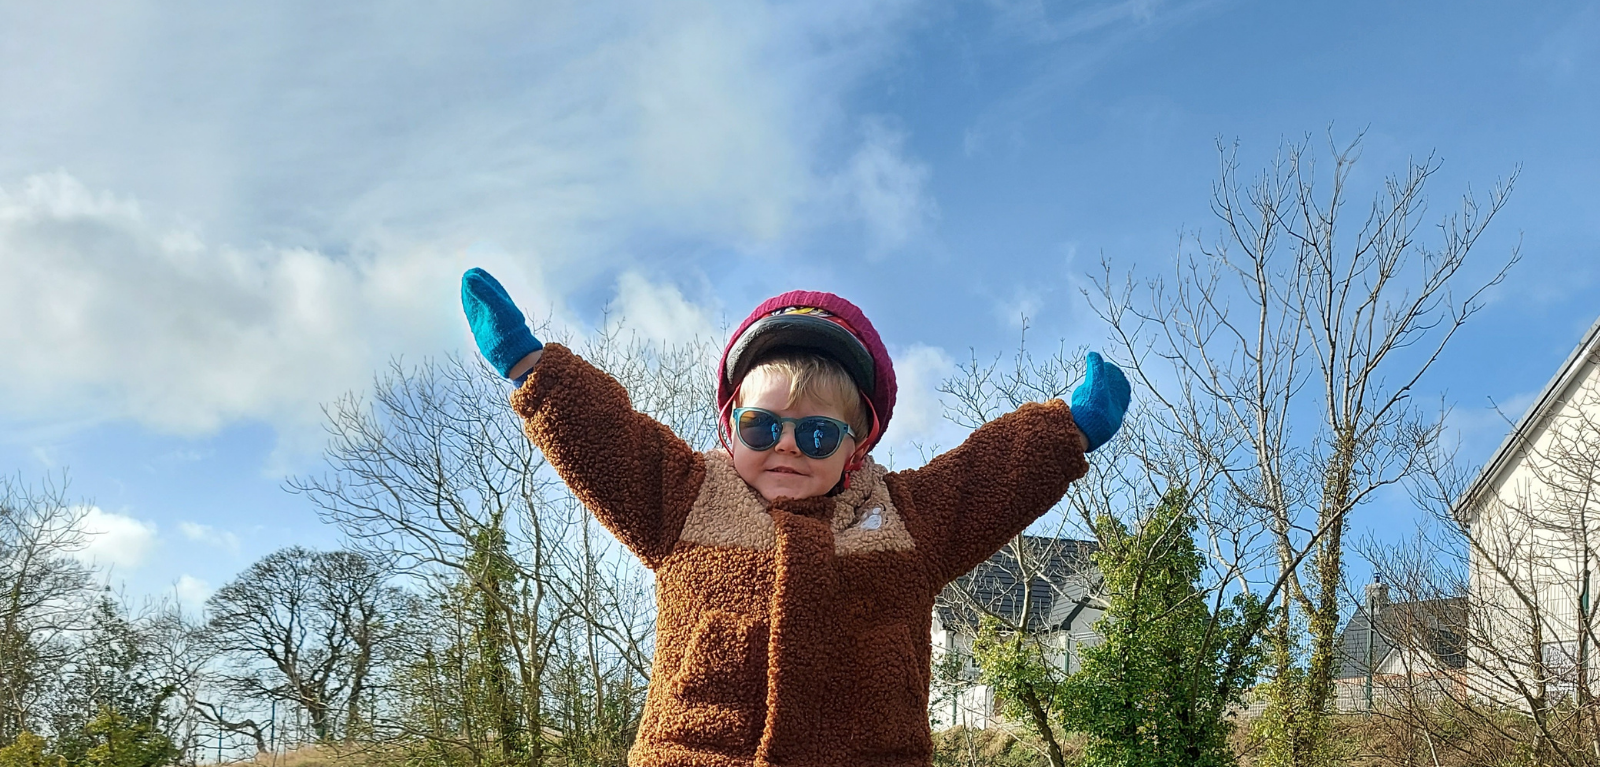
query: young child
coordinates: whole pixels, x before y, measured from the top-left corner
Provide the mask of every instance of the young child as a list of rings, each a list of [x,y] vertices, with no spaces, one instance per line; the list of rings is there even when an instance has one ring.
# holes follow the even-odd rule
[[[874,328],[854,305],[832,294],[796,291],[764,301],[736,330],[720,361],[717,396],[725,448],[697,454],[667,428],[633,409],[622,386],[560,345],[540,346],[504,289],[484,271],[473,268],[463,278],[463,303],[480,350],[502,375],[523,382],[510,398],[531,439],[595,516],[655,573],[658,617],[651,679],[631,766],[929,765],[930,626],[935,596],[943,586],[986,559],[1062,498],[1068,484],[1087,471],[1085,452],[1105,443],[1119,428],[1130,390],[1120,370],[1091,353],[1086,381],[1066,403],[1029,404],[978,429],[961,445],[918,469],[890,473],[867,457],[892,417],[897,387],[890,359]]]

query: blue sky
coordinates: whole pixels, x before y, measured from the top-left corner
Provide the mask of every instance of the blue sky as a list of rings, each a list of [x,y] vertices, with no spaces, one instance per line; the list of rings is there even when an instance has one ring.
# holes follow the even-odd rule
[[[1369,185],[1431,151],[1443,161],[1429,191],[1437,214],[1521,167],[1512,201],[1478,246],[1485,269],[1520,241],[1523,259],[1426,383],[1425,397],[1446,396],[1469,458],[1485,459],[1506,431],[1488,402],[1521,412],[1600,312],[1600,149],[1600,4],[1154,2],[1072,3],[928,0],[824,2],[293,3],[244,8],[197,2],[0,4],[0,469],[31,479],[68,469],[101,534],[91,551],[133,595],[174,590],[194,602],[257,557],[286,544],[337,545],[337,534],[282,485],[287,475],[318,470],[320,403],[365,384],[392,355],[416,358],[466,349],[455,280],[467,265],[494,270],[526,305],[575,328],[593,327],[608,303],[666,339],[713,331],[767,296],[796,286],[837,291],[865,307],[899,359],[905,392],[894,439],[947,439],[930,389],[955,358],[1008,349],[1026,312],[1036,337],[1099,346],[1105,334],[1078,291],[1100,258],[1142,274],[1170,262],[1181,231],[1211,231],[1207,199],[1217,168],[1216,141],[1239,142],[1242,168],[1262,167],[1284,139],[1367,136],[1356,182]],[[1356,524],[1382,537],[1405,530],[1411,512],[1392,502],[1365,509]]]

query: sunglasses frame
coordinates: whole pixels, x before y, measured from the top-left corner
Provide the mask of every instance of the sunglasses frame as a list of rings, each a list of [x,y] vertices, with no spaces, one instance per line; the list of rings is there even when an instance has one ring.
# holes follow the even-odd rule
[[[859,437],[848,423],[827,416],[815,415],[793,418],[784,417],[763,408],[747,407],[733,408],[730,414],[730,431],[734,432],[740,443],[750,450],[762,452],[775,448],[781,441],[785,425],[792,424],[796,435],[796,448],[803,456],[816,460],[824,460],[835,454],[843,444],[843,437],[847,436],[859,442]],[[841,437],[830,452],[820,456],[812,455],[799,447],[798,433],[801,421],[817,419],[833,424],[841,430]],[[743,412],[754,412],[764,414],[776,420],[780,430],[778,438],[765,448],[758,448],[749,444],[744,438],[742,431],[737,425]]]

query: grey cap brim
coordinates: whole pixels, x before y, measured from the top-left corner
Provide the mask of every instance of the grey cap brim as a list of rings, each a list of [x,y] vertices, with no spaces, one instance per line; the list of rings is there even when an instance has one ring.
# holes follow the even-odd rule
[[[764,318],[750,325],[730,348],[724,372],[729,386],[739,383],[755,363],[770,353],[787,348],[810,350],[824,354],[839,362],[862,392],[875,392],[874,362],[870,353],[860,340],[843,327],[828,320],[803,314],[783,314]]]

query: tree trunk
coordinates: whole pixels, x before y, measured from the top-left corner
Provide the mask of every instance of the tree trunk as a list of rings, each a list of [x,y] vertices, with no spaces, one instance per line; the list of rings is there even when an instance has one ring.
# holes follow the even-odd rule
[[[1048,714],[1038,696],[1031,686],[1023,685],[1023,701],[1026,706],[1033,721],[1034,726],[1045,743],[1050,761],[1052,767],[1065,767],[1065,760],[1060,746],[1054,734]]]
[[[369,634],[363,629],[359,652],[353,663],[351,684],[347,703],[345,741],[353,741],[357,736],[357,723],[362,721],[359,715],[360,700],[365,688],[365,681],[372,654]]]

